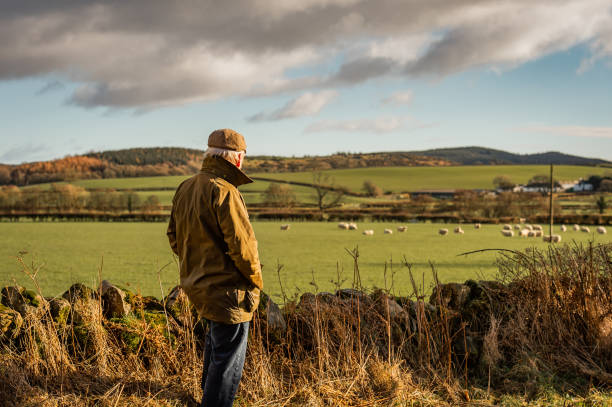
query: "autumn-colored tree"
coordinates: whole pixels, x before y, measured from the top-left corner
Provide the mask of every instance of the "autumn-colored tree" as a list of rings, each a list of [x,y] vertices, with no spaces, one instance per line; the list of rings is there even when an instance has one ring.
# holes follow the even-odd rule
[[[11,181],[11,173],[9,168],[8,167],[0,166],[0,185],[6,185],[10,183]]]
[[[147,197],[142,206],[142,209],[146,212],[151,212],[158,211],[162,208],[161,207],[160,201],[157,195],[151,195]]]
[[[140,206],[141,202],[140,196],[137,193],[133,191],[126,191],[123,195],[126,205],[126,207],[129,213],[131,213],[137,208]]]
[[[264,193],[264,202],[268,205],[276,207],[291,207],[295,205],[297,201],[295,194],[292,189],[290,185],[286,184],[276,183],[270,183],[268,187]]]
[[[383,189],[378,186],[371,181],[369,180],[365,180],[367,181],[364,181],[362,189],[364,190],[367,196],[374,197],[378,197],[382,195],[383,195]]]

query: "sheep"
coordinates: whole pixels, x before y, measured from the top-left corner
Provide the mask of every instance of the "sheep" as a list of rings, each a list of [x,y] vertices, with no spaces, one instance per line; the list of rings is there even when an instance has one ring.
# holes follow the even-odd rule
[[[281,225],[280,226],[280,230],[285,231],[290,229],[290,225],[288,224],[283,224]]]
[[[503,230],[512,230],[512,226],[508,224],[506,224],[503,226]]]
[[[528,228],[528,237],[536,237],[536,231],[530,230]]]
[[[454,229],[454,233],[457,234],[463,234],[465,233],[463,229],[461,227],[457,227]]]
[[[529,235],[531,231],[529,229],[523,228],[519,233],[519,237],[529,237]]]
[[[443,236],[448,234],[448,229],[444,228],[443,229],[439,229],[438,234],[439,232],[439,235]]]
[[[522,229],[521,226],[522,225],[516,224],[514,225],[514,229],[520,231]]]
[[[543,231],[541,230],[534,230],[535,233],[535,237],[542,237],[543,235]]]
[[[349,228],[349,224],[344,222],[342,222],[338,224],[338,228],[346,230],[350,229]]]
[[[556,243],[560,243],[562,239],[561,240],[561,235],[551,235],[553,236],[547,235],[545,235],[542,237],[544,242]]]
[[[504,229],[499,232],[501,232],[503,236],[508,237],[512,237],[514,236],[514,232],[511,230]]]
[[[586,233],[590,233],[590,228],[586,226],[582,226],[580,229],[581,231]]]
[[[534,224],[533,229],[537,231],[542,231],[543,229],[541,225],[535,225]]]
[[[358,228],[356,224],[354,223],[349,223],[348,228],[350,230],[357,230]]]
[[[533,230],[533,226],[529,224],[526,224],[524,227],[529,230],[531,231]]]
[[[384,234],[393,234],[393,231],[390,229],[384,229]]]
[[[573,230],[575,231],[579,231],[580,230],[580,226],[578,224],[574,224],[573,226]]]
[[[398,226],[397,229],[398,232],[406,232],[407,228],[406,226]]]
[[[374,235],[374,231],[370,229],[363,231],[363,235],[371,236]]]
[[[567,231],[567,227],[565,225],[561,225],[560,228],[561,232],[565,232]]]
[[[475,229],[481,229],[481,225],[480,223],[476,223],[474,226]]]
[[[597,232],[597,233],[602,234],[607,234],[607,231],[605,227],[604,226],[600,226],[596,228]]]

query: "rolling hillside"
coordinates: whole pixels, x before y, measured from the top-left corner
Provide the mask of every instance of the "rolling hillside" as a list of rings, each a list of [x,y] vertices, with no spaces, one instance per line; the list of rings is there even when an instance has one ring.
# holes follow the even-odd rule
[[[442,168],[460,165],[533,165],[551,164],[578,166],[608,166],[612,164],[603,160],[579,157],[556,152],[522,155],[480,147],[465,147],[409,152],[345,153],[338,153],[326,156],[287,157],[275,156],[249,156],[245,163],[245,170],[250,173],[266,174],[275,173],[309,173],[313,171],[346,170],[356,170],[375,167],[395,168],[400,167],[431,167]],[[17,185],[21,186],[55,182],[94,179],[106,179],[190,175],[199,169],[203,152],[199,150],[174,147],[159,147],[157,148],[138,148],[92,153],[44,162],[25,163],[18,165],[0,165],[0,185]]]
[[[587,158],[556,152],[550,152],[522,155],[494,149],[479,147],[462,147],[458,148],[447,148],[410,152],[415,154],[443,159],[462,165],[510,165],[514,164],[527,165],[540,165],[545,164],[591,166],[606,164],[610,164],[610,162],[599,159]]]

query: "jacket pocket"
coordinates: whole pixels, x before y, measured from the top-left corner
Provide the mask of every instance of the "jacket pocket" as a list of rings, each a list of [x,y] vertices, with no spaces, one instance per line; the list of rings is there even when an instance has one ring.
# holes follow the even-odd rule
[[[244,307],[245,311],[249,312],[253,312],[257,307],[259,303],[260,295],[260,290],[254,286],[254,288],[245,290]]]
[[[245,300],[245,291],[242,289],[238,288],[234,288],[232,291],[232,300],[236,307],[240,308],[243,303]]]

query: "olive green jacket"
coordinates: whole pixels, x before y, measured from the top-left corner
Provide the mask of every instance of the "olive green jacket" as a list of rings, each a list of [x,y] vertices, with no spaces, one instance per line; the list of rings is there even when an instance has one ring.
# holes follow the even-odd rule
[[[253,312],[259,304],[259,291],[264,288],[256,241],[243,198],[236,187],[253,181],[234,165],[221,157],[207,157],[199,173],[180,184],[175,194],[167,234],[171,248],[179,256],[180,270],[180,283],[190,300],[196,307],[201,317],[221,323],[234,324],[251,320]]]

